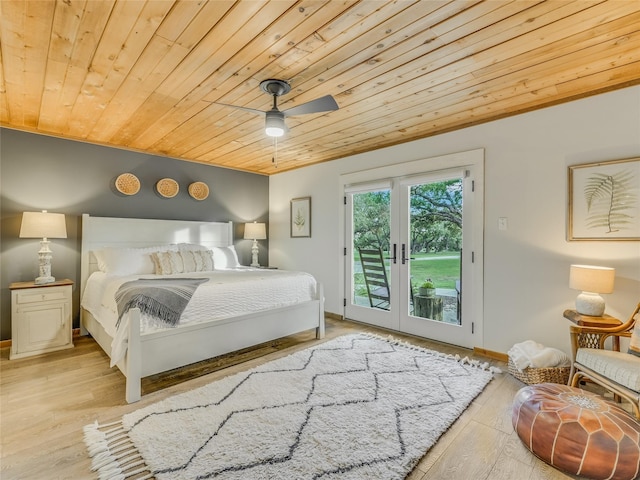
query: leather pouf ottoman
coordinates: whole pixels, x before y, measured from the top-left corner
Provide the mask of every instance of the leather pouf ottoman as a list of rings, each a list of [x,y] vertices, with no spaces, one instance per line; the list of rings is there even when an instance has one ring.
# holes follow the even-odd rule
[[[543,461],[565,472],[593,479],[636,479],[640,477],[640,423],[618,406],[598,395],[580,389],[559,384],[545,383],[523,387],[515,396],[512,411],[512,424],[518,435],[528,449]]]

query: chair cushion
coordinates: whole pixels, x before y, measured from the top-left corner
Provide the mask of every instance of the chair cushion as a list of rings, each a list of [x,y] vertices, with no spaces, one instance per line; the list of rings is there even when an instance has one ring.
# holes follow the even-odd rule
[[[636,321],[632,334],[629,347],[628,349],[628,353],[635,355],[640,357],[640,322]]]
[[[577,350],[576,358],[576,362],[636,392],[640,392],[640,358],[624,352],[618,352],[609,350],[585,348],[581,348]]]

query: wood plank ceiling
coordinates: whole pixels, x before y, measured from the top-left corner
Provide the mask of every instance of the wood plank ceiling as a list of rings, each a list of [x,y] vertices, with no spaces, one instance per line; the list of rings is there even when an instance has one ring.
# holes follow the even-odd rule
[[[166,0],[1,0],[0,9],[1,74],[0,83],[1,126],[268,175],[424,137],[606,91],[640,83],[640,0],[488,0],[403,0],[393,1],[371,0],[182,1]],[[278,100],[282,110],[331,93],[341,108],[337,111],[286,118],[289,132],[278,141],[276,165],[273,140],[265,135],[263,116],[219,105],[223,103],[263,110],[271,109],[272,99],[258,88],[261,81],[272,77],[289,81],[293,90]]]

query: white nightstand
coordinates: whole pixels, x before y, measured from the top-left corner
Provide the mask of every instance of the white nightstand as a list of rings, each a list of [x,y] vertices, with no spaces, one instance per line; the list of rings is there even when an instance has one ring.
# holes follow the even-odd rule
[[[50,284],[36,285],[33,281],[27,282],[18,282],[10,284],[12,304],[12,337],[10,359],[14,359],[49,352],[73,347],[72,338],[72,289],[73,281],[65,279]]]

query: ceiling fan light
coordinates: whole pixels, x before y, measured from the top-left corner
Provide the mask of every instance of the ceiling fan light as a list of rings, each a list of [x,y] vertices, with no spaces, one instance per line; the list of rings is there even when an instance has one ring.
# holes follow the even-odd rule
[[[270,112],[266,112],[265,131],[266,135],[272,137],[280,137],[284,135],[285,130],[284,117],[281,112],[277,111],[273,112],[269,111]]]
[[[266,135],[272,137],[280,137],[284,135],[284,130],[280,127],[271,127],[267,126],[265,130]]]

